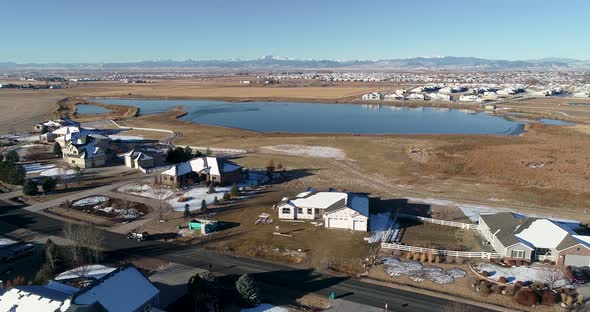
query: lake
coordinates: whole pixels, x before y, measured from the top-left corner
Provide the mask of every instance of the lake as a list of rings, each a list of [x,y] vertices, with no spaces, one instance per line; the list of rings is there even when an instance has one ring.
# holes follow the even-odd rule
[[[125,99],[102,99],[93,99],[103,103],[140,107],[140,114],[151,114],[165,112],[174,107],[181,106],[188,114],[181,118],[195,123],[244,129],[261,132],[326,133],[383,134],[492,134],[515,135],[523,132],[524,122],[513,121],[483,112],[473,112],[464,110],[440,108],[416,108],[373,105],[278,102],[241,102],[237,103],[217,101],[189,100]]]
[[[80,114],[102,114],[111,113],[111,110],[105,108],[100,106],[93,105],[89,105],[81,104],[82,105],[77,105],[77,113]]]

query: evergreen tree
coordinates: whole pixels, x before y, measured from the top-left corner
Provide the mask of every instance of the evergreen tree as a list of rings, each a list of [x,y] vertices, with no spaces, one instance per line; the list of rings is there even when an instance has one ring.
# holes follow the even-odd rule
[[[187,219],[189,218],[191,214],[190,210],[190,206],[187,202],[187,204],[185,204],[184,209],[184,218]]]
[[[208,194],[212,194],[216,192],[215,185],[214,187],[214,182],[211,182],[209,186],[208,193]]]
[[[244,274],[237,280],[236,285],[236,289],[240,295],[243,301],[247,304],[253,306],[260,304],[262,300],[260,290],[256,282],[250,274]]]
[[[37,183],[30,179],[26,179],[23,185],[23,193],[27,195],[34,195],[38,193],[38,187]]]
[[[187,286],[189,295],[192,296],[195,306],[195,311],[211,311],[210,308],[219,302],[219,298],[221,286],[215,277],[209,272],[205,272],[203,273],[194,275],[190,278]]]
[[[5,156],[4,161],[11,163],[15,163],[20,161],[20,158],[17,152],[13,150],[8,152],[7,152]]]
[[[17,185],[22,185],[25,179],[26,173],[23,167],[17,164],[8,161],[0,162],[0,181],[10,184]]]
[[[223,200],[224,200],[226,201],[231,199],[231,197],[230,193],[226,192],[225,192],[223,196]]]
[[[204,211],[207,209],[207,205],[205,200],[204,198],[201,202],[201,210]]]
[[[215,196],[214,199],[213,203],[215,204],[213,205],[219,205],[220,204],[219,200],[217,196]]]
[[[186,146],[184,150],[184,155],[185,159],[189,160],[192,159],[193,155],[193,153],[192,149],[188,146]]]
[[[232,186],[230,190],[230,193],[231,197],[237,197],[241,194],[240,193],[239,189],[236,184],[232,185]]]
[[[44,180],[41,185],[44,192],[50,192],[56,189],[57,184],[56,180],[50,177]]]
[[[62,157],[63,155],[63,153],[60,144],[56,142],[54,145],[53,149],[53,153],[58,157]]]

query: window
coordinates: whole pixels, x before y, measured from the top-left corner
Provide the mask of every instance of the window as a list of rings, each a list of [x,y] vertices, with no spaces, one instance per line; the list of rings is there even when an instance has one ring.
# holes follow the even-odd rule
[[[525,254],[524,250],[512,250],[511,253],[511,257],[514,258],[524,258],[524,254]]]
[[[300,214],[302,214],[303,213],[303,209],[302,208],[298,208],[298,211],[296,211]]]
[[[312,213],[312,209],[310,208],[307,209],[307,214],[311,215]]]
[[[316,208],[315,209],[315,214],[318,215],[320,214],[320,209]]]
[[[289,214],[291,213],[291,209],[289,208],[283,208],[282,211],[283,214]]]

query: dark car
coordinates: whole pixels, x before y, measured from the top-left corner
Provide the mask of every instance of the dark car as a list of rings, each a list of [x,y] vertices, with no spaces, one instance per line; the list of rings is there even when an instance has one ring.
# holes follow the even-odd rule
[[[16,259],[31,255],[33,254],[34,250],[34,245],[24,243],[20,243],[3,249],[0,253],[0,262],[4,262],[4,263],[16,260]]]
[[[566,269],[566,273],[573,283],[580,284],[585,284],[587,281],[586,275],[581,268],[576,267],[572,266],[567,266]]]

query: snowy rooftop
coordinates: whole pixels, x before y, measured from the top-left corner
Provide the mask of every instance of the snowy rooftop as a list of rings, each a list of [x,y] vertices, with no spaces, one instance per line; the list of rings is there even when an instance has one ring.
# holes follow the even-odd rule
[[[215,157],[203,157],[199,158],[196,158],[189,161],[176,165],[171,168],[161,173],[165,175],[176,176],[181,176],[186,174],[190,172],[205,172],[209,174],[216,175],[220,175],[221,172],[226,173],[232,172],[241,168],[241,167],[235,164],[221,160]],[[223,166],[220,172],[220,165]]]
[[[21,286],[10,289],[0,297],[0,311],[5,312],[26,312],[30,311],[41,312],[48,312],[65,311],[70,307],[70,302],[68,298],[71,294],[65,293],[41,286]]]
[[[536,219],[529,226],[518,233],[515,236],[533,245],[537,248],[544,248],[555,249],[569,233],[568,231],[551,221],[546,219]]]
[[[126,267],[101,280],[99,284],[76,296],[74,299],[74,304],[91,304],[98,301],[107,311],[134,311],[159,294],[159,290],[144,276],[134,267]]]
[[[18,242],[7,238],[0,238],[0,248],[4,247],[8,247],[9,246],[17,243]]]
[[[329,191],[327,192],[320,192],[314,193],[310,191],[297,194],[296,198],[287,203],[295,207],[324,209],[333,208],[341,208],[348,207],[369,218],[369,199],[367,196],[353,193]],[[336,207],[334,206],[340,202],[342,202],[342,207]]]
[[[90,266],[80,267],[64,272],[55,277],[55,281],[74,279],[78,278],[82,276],[89,278],[99,279],[116,270],[116,268],[109,267],[101,265],[88,265]]]

